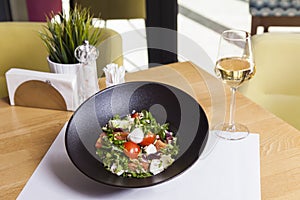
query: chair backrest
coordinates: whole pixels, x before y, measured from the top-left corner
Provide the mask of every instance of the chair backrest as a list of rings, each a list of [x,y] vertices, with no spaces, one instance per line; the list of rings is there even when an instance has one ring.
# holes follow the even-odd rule
[[[251,34],[254,35],[257,31],[257,27],[262,27],[264,32],[268,32],[269,27],[273,26],[288,27],[296,27],[300,26],[300,2],[297,0],[249,0],[249,10],[252,17],[251,22]]]
[[[254,16],[265,16],[263,17],[270,16],[276,16],[278,17],[283,16],[300,16],[300,2],[296,0],[263,0],[265,1],[259,0],[250,0],[249,3],[249,10],[251,15]]]
[[[121,35],[117,32],[111,29],[105,28],[102,29],[102,33],[101,39],[100,37],[101,42],[97,48],[98,48],[99,52],[99,56],[96,62],[97,62],[97,69],[98,77],[104,76],[103,69],[106,65],[111,63],[115,63],[122,67],[123,63],[123,50],[122,39]]]
[[[47,15],[48,17],[51,12],[57,13],[62,11],[62,0],[10,0],[10,9],[12,17],[12,21],[29,21],[40,22],[44,22],[46,21],[46,17]]]
[[[49,69],[46,58],[48,54],[44,45],[39,37],[38,32],[42,28],[42,23],[34,22],[1,22],[0,25],[0,86],[1,88],[0,93],[0,97],[7,96],[7,89],[6,85],[5,72],[9,69],[13,67],[18,68],[30,69],[40,71],[49,71]]]
[[[38,21],[45,22],[46,20],[46,16],[50,16],[48,15],[52,13],[58,13],[62,11],[62,0],[50,0],[52,1],[46,0],[26,0],[27,6],[28,15],[29,21]]]
[[[256,66],[256,74],[253,79],[241,86],[239,90],[245,95],[254,101],[283,119],[300,130],[300,58],[299,54],[300,50],[300,34],[292,33],[267,33],[253,36],[253,43],[254,55]]]
[[[12,68],[16,68],[29,69],[39,71],[50,72],[48,65],[47,60],[48,53],[45,46],[39,36],[39,32],[46,23],[34,22],[1,22],[0,25],[0,98],[8,95],[5,76],[6,71]],[[122,38],[116,31],[106,28],[102,30],[101,44],[98,47],[100,54],[97,60],[97,64],[98,76],[101,76],[103,73],[102,69],[108,64],[113,62],[123,66],[122,47]]]
[[[145,19],[146,17],[146,11],[145,0],[70,0],[70,8],[74,8],[75,4],[77,4],[90,9],[90,13],[94,15],[94,17],[99,17],[104,20],[113,19],[128,19],[141,18]]]

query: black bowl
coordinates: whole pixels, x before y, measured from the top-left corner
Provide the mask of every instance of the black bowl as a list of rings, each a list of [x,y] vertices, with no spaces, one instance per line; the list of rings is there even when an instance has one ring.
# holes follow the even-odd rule
[[[164,84],[152,82],[130,82],[110,87],[97,93],[82,104],[73,115],[69,122],[66,130],[65,141],[66,148],[68,155],[75,166],[84,174],[94,180],[101,183],[113,186],[129,188],[144,187],[161,183],[178,175],[190,167],[198,158],[202,152],[207,140],[208,134],[208,120],[201,106],[190,96],[186,93],[172,86]],[[96,154],[95,143],[101,132],[101,128],[116,114],[124,116],[130,113],[134,110],[139,111],[144,109],[149,110],[160,124],[169,123],[169,128],[177,137],[180,150],[178,156],[172,165],[159,174],[145,178],[128,178],[118,176],[106,170]]]

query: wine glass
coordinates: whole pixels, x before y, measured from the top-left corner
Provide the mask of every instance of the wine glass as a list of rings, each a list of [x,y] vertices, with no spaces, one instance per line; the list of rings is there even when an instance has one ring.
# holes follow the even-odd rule
[[[218,78],[222,80],[226,84],[230,86],[231,94],[230,109],[229,118],[229,122],[221,123],[214,127],[217,135],[218,136],[224,139],[233,140],[237,140],[242,139],[248,136],[249,132],[248,128],[244,125],[237,123],[236,124],[234,120],[235,108],[235,97],[236,91],[239,86],[253,77],[255,73],[255,65],[253,59],[251,43],[251,37],[249,33],[245,31],[239,30],[227,30],[222,33],[219,44],[218,54],[217,61],[215,67],[215,72]]]

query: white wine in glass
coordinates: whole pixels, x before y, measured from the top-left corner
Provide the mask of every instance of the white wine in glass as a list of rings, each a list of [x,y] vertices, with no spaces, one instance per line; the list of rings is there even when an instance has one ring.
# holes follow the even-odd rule
[[[244,125],[235,123],[234,119],[235,109],[235,95],[236,91],[239,86],[253,77],[255,73],[255,65],[253,59],[251,43],[251,37],[249,33],[241,30],[227,30],[222,33],[220,40],[217,61],[215,67],[215,72],[218,78],[222,80],[226,84],[230,86],[231,92],[230,110],[229,117],[229,122],[223,123],[218,124],[214,129],[219,137],[230,140],[237,140],[242,139],[248,136],[249,132],[248,128]]]

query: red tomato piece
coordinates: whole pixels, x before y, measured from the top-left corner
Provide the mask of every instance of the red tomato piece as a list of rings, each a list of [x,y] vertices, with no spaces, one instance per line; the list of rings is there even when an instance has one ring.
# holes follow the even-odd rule
[[[153,144],[156,138],[156,135],[152,133],[147,133],[144,138],[142,142],[139,144],[143,146],[149,146],[147,145]]]
[[[125,155],[132,159],[136,159],[137,158],[139,154],[141,149],[140,150],[140,146],[135,143],[134,143],[130,141],[126,142],[124,144],[124,151]]]
[[[131,114],[131,118],[138,118],[139,117],[139,113],[138,112],[134,112],[136,113]]]

